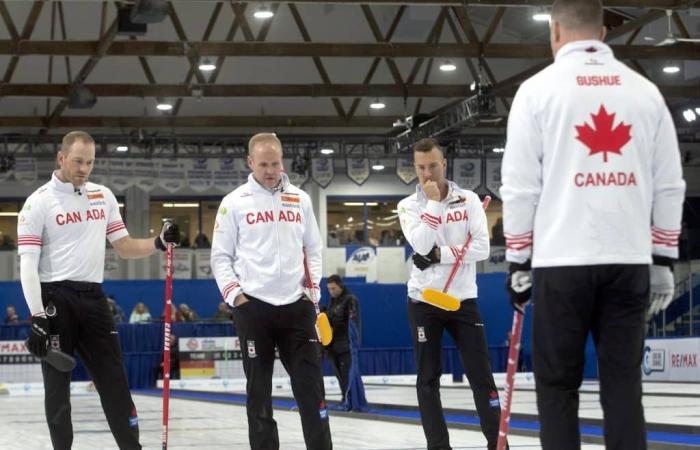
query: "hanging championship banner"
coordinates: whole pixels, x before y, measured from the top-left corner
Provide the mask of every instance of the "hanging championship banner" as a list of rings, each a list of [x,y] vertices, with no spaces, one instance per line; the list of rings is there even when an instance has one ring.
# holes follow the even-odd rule
[[[453,170],[452,180],[461,188],[470,190],[474,190],[482,184],[482,160],[479,158],[454,158],[452,164],[452,172]]]
[[[501,159],[486,159],[486,187],[496,198],[500,199],[500,188],[502,184],[501,179]]]
[[[214,183],[212,167],[216,164],[210,164],[210,160],[206,158],[198,158],[186,161],[187,181],[191,189],[197,192],[202,192],[207,190],[213,186]]]
[[[122,269],[121,261],[117,253],[114,249],[108,249],[105,251],[104,272],[104,279],[110,280],[121,279],[125,278]]]
[[[52,159],[46,160],[47,159],[42,159],[37,161],[37,165],[38,179],[41,180],[46,180],[51,178],[53,172],[57,167],[56,161]],[[89,180],[92,181],[92,173]]]
[[[31,157],[15,157],[14,171],[13,173],[15,180],[24,184],[31,184],[37,182],[37,164],[35,159]]]
[[[179,249],[173,253],[173,279],[192,279],[192,255],[193,251],[189,249]],[[165,252],[160,252],[159,259],[160,265],[159,271],[161,280],[165,278]]]
[[[246,183],[248,179],[248,177],[250,170],[247,164],[247,160],[244,158],[239,158],[234,160],[234,188]]]
[[[135,186],[148,193],[156,187],[158,178],[158,167],[156,161],[149,159],[139,158],[137,159],[132,159],[133,175]]]
[[[347,176],[354,182],[360,187],[368,178],[370,174],[370,168],[369,159],[367,158],[360,159],[348,158],[346,161],[346,166]]]
[[[0,172],[0,182],[2,182],[8,179],[13,174],[13,170],[12,169],[2,172]]]
[[[213,160],[213,183],[214,187],[225,193],[231,192],[237,185],[237,181],[235,178],[235,159],[232,157],[226,157]]]
[[[135,184],[134,176],[133,163],[132,159],[109,159],[110,188],[119,191],[123,191]]]
[[[307,182],[308,178],[308,170],[303,174],[296,173],[292,170],[293,164],[292,166],[293,160],[291,159],[284,159],[283,163],[284,165],[285,172],[289,178],[291,184],[300,188]]]
[[[334,167],[333,160],[329,158],[316,158],[311,160],[311,175],[314,182],[315,182],[323,188],[328,187],[334,176]]]
[[[186,177],[185,161],[176,160],[174,161],[161,161],[159,167],[159,178],[158,185],[169,192],[173,193],[185,187],[187,182]]]
[[[112,184],[110,183],[109,168],[110,160],[105,158],[96,158],[93,164],[93,169],[90,175],[89,180],[91,182],[109,187]]]
[[[213,278],[212,270],[210,265],[210,261],[211,249],[194,249],[195,261],[195,278],[200,279],[209,279]]]
[[[413,162],[410,158],[406,157],[407,158],[398,158],[396,162],[396,174],[405,184],[409,185],[415,181],[417,177],[413,163]]]

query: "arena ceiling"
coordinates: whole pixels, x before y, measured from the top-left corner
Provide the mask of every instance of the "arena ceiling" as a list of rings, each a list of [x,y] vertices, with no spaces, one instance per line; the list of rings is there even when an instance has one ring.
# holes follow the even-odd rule
[[[418,114],[435,114],[471,95],[469,87],[474,80],[492,84],[499,114],[505,117],[519,83],[551,62],[547,23],[533,20],[532,15],[547,8],[551,1],[457,0],[367,1],[237,2],[197,0],[168,1],[166,19],[149,25],[146,33],[135,37],[119,33],[117,11],[133,3],[78,0],[46,1],[0,1],[0,133],[39,133],[58,134],[67,129],[87,129],[97,133],[127,133],[140,129],[190,133],[243,134],[267,128],[290,134],[390,135],[394,121]],[[700,2],[688,0],[605,0],[608,41],[624,62],[658,84],[673,109],[700,99],[700,44],[675,40],[700,37]],[[98,100],[91,108],[70,108],[68,98],[82,92],[85,86]],[[459,133],[504,133],[502,125],[493,127],[462,128]],[[253,16],[262,7],[275,13],[264,21]],[[674,74],[663,73],[663,67],[676,64],[681,70]],[[207,73],[198,67],[205,60],[217,67]],[[667,36],[670,22],[673,44],[658,46]],[[457,69],[446,73],[438,67],[449,61]],[[156,110],[157,103],[171,103],[171,111]],[[385,109],[370,109],[369,104],[378,101],[386,105]]]

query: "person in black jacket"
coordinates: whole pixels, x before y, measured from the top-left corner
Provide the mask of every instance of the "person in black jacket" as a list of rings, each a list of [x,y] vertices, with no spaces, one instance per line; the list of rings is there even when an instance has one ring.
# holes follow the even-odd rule
[[[352,320],[360,331],[359,312],[359,302],[349,289],[344,286],[342,279],[339,275],[332,275],[328,278],[327,287],[330,297],[327,313],[333,332],[333,338],[330,344],[326,347],[330,363],[339,382],[342,394],[341,404],[345,402],[349,383],[349,373],[352,361],[349,334],[349,321]]]

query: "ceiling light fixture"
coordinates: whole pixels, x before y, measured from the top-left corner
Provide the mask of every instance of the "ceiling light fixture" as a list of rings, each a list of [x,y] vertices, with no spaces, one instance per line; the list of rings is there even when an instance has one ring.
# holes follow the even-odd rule
[[[211,62],[208,58],[204,58],[203,60],[198,67],[200,71],[208,72],[216,69],[216,65]]]
[[[662,68],[663,72],[667,74],[675,74],[679,72],[680,72],[680,67],[676,65],[668,65]]]
[[[334,149],[330,148],[324,148],[320,150],[320,153],[324,155],[330,155],[334,153]]]
[[[445,61],[440,65],[439,69],[444,72],[449,72],[454,71],[458,68],[455,64],[450,61]]]
[[[168,111],[172,110],[173,107],[172,104],[166,103],[160,103],[158,104],[157,104],[156,108],[161,111]]]
[[[118,152],[127,152],[129,149],[129,147],[125,145],[120,145],[115,148],[115,150]]]
[[[375,99],[369,106],[371,109],[378,110],[384,109],[386,106],[386,104],[378,99]]]
[[[256,11],[253,14],[256,19],[262,19],[260,20],[272,18],[275,14],[269,9],[263,5]]]

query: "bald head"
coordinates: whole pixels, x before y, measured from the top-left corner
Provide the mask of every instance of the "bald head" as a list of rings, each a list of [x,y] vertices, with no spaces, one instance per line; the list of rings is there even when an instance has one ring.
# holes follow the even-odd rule
[[[570,42],[585,40],[603,40],[605,35],[605,29],[603,25],[603,7],[600,0],[555,0],[552,7],[550,29],[550,37],[553,55],[555,56],[559,49],[564,45]]]

